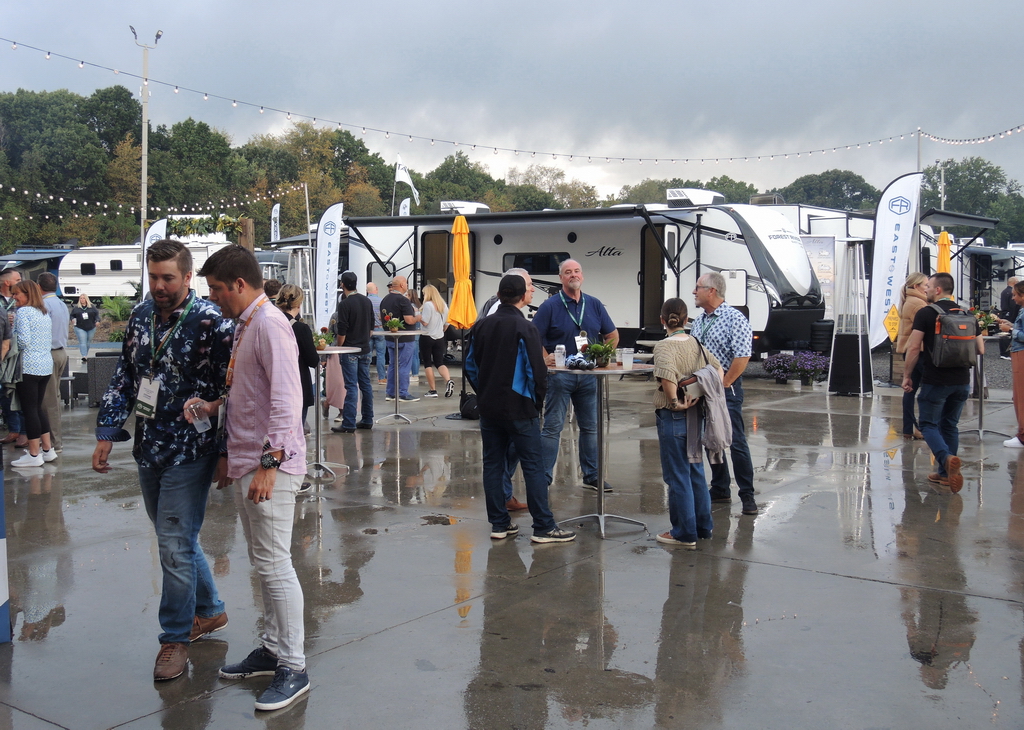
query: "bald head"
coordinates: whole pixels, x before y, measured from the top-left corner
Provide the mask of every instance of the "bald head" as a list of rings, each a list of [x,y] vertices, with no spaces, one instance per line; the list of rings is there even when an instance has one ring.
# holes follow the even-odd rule
[[[405,294],[408,290],[408,286],[406,277],[400,275],[393,278],[392,283],[392,290],[398,293]]]
[[[378,293],[378,289],[377,285],[373,282],[368,282],[366,286],[366,293],[369,295],[375,295]]]

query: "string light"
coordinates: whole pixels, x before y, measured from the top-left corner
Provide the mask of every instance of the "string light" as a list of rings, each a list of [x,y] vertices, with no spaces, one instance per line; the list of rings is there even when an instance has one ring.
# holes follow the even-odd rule
[[[970,138],[946,138],[918,129],[914,132],[898,134],[901,141],[908,136],[912,139],[916,136],[935,142],[952,146],[977,145],[1004,139],[1014,132],[1024,132],[1024,123],[999,131]],[[344,128],[361,129],[364,136],[368,131],[384,135],[385,139],[390,139],[390,131],[314,117],[298,114],[299,119],[311,119],[314,126],[320,121],[330,124],[336,124],[339,130]],[[433,137],[430,141],[432,146],[439,141],[455,146],[470,145],[474,151],[479,146],[492,149],[493,154],[503,151],[519,156],[521,150],[505,148],[491,144],[469,142],[459,140],[438,140]],[[857,143],[832,147],[832,152],[837,153],[841,147],[847,150],[860,149],[865,145],[870,148],[877,142],[880,146],[887,140],[891,143],[897,140],[895,135]],[[724,161],[728,163],[750,160],[750,155],[719,158],[671,158],[672,165],[678,160],[684,163],[700,161],[702,165],[706,160],[714,159],[717,165]],[[182,90],[196,94],[201,93],[204,101],[210,100],[210,94],[153,79],[155,84],[171,87],[176,95]],[[49,60],[55,55],[59,58],[74,62],[72,57],[28,45],[20,44],[25,49],[38,52]],[[767,160],[774,160],[776,156],[789,160],[789,154],[795,154],[799,159],[804,154],[810,156],[819,151],[824,155],[828,149],[815,150],[802,150],[776,155],[767,156]],[[95,68],[140,79],[144,85],[149,85],[150,79],[90,62]],[[554,151],[539,153],[550,154],[553,160],[567,156],[571,163],[580,154]],[[642,165],[645,161],[660,164],[660,158],[624,158],[618,158],[623,165],[626,160]],[[268,109],[280,113],[285,111],[243,101],[247,105],[259,108],[261,115]],[[428,138],[402,132],[395,133],[407,136],[410,142]],[[19,44],[12,39],[0,38],[0,42],[10,42],[12,50],[19,50]],[[238,106],[238,99],[214,95],[219,100],[231,101],[233,108]],[[79,68],[84,69],[87,61],[77,60]],[[286,112],[287,120],[292,121],[293,112]],[[532,151],[530,157],[535,158],[539,151]],[[588,162],[592,162],[593,157],[587,156]],[[757,156],[758,161],[765,156]]]

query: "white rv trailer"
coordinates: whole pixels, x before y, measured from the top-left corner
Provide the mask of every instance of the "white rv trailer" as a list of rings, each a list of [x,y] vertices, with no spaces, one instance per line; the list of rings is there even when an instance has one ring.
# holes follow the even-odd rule
[[[584,290],[603,300],[627,347],[645,332],[660,333],[659,311],[664,300],[678,295],[692,305],[692,293],[700,273],[719,271],[727,278],[726,300],[746,313],[754,329],[756,351],[790,347],[809,340],[811,323],[822,318],[824,309],[820,288],[795,227],[771,208],[746,205],[707,204],[672,208],[665,205],[637,205],[602,209],[498,213],[468,216],[474,295],[479,306],[494,293],[503,271],[516,266],[529,271],[538,289],[533,301],[534,307],[559,289],[558,266],[567,257],[581,261],[585,278]],[[347,266],[358,274],[361,281],[385,282],[397,272],[406,275],[414,287],[435,284],[447,300],[454,283],[450,234],[452,216],[414,216],[410,217],[345,218],[349,236]]]
[[[58,276],[59,285],[64,296],[75,297],[82,293],[94,299],[106,296],[125,296],[131,298],[138,296],[137,286],[141,284],[142,274],[142,250],[140,244],[119,246],[94,246],[79,248],[69,252],[61,260]],[[193,270],[192,287],[202,296],[207,296],[209,292],[204,278],[195,274],[212,254],[230,244],[225,240],[190,242],[186,244],[193,257]]]

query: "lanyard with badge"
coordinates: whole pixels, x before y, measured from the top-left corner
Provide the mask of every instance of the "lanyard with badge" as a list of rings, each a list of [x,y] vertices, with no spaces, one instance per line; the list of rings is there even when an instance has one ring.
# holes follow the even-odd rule
[[[151,315],[150,341],[151,351],[151,358],[149,376],[141,379],[136,400],[136,415],[143,418],[153,418],[156,412],[160,388],[160,382],[156,373],[157,364],[163,356],[173,337],[190,311],[195,301],[195,295],[190,293],[189,300],[181,314],[157,345],[157,319],[155,311]]]
[[[583,294],[580,295],[579,318],[575,317],[570,309],[562,291],[558,291],[562,303],[565,308],[568,315],[579,331],[579,335],[574,337],[577,352],[582,352],[583,346],[589,344],[588,336],[586,331],[582,329],[585,313],[586,300]]]
[[[702,343],[706,342],[706,338],[709,331],[716,321],[716,314],[705,314],[701,322],[702,323],[700,340]]]

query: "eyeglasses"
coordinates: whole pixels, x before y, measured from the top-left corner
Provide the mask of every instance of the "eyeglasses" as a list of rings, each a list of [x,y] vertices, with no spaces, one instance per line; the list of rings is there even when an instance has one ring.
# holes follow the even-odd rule
[[[715,288],[713,287],[705,286],[701,285],[697,285],[696,287],[695,285],[695,290],[704,289],[711,290]]]

